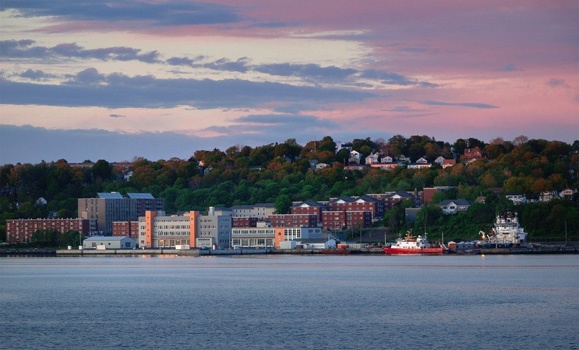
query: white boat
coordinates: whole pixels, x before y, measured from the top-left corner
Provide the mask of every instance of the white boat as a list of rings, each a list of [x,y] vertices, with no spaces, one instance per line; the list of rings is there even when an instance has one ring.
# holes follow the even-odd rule
[[[419,235],[413,237],[409,231],[404,238],[398,238],[396,242],[389,247],[384,247],[383,249],[386,254],[393,255],[441,255],[444,251],[442,247],[435,247],[430,245],[426,236],[426,234],[423,236]]]
[[[526,241],[526,234],[519,223],[517,213],[511,213],[509,212],[504,215],[498,215],[493,227],[489,233],[481,231],[482,239],[488,244],[506,246],[518,245]]]

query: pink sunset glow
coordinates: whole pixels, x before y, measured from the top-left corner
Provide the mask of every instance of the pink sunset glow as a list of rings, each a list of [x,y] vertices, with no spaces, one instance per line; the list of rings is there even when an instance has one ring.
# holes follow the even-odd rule
[[[451,143],[460,138],[474,137],[486,142],[498,136],[510,141],[518,136],[572,142],[579,138],[579,4],[573,1],[493,1],[470,3],[455,1],[411,1],[347,0],[249,1],[217,0],[200,3],[185,1],[119,1],[113,6],[95,0],[70,4],[66,11],[54,4],[44,2],[4,5],[0,16],[5,28],[0,35],[0,163],[64,159],[71,161],[104,158],[123,161],[139,155],[154,159],[189,156],[197,149],[225,148],[236,144],[259,145],[294,138],[303,143],[326,136],[345,141],[355,138],[389,138],[395,135],[428,135]],[[126,134],[133,140],[122,152],[100,148],[102,142],[124,146]],[[51,139],[51,150],[27,151],[27,147]],[[67,145],[82,138],[83,146],[73,149]],[[150,145],[153,138],[165,148]]]

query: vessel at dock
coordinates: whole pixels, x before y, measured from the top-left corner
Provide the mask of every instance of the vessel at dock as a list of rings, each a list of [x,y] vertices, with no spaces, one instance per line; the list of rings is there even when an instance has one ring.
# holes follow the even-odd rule
[[[526,233],[519,223],[517,213],[508,212],[504,215],[498,215],[492,229],[487,233],[480,231],[482,238],[482,242],[484,246],[505,247],[512,247],[520,245],[526,241]]]
[[[402,237],[398,238],[396,242],[389,247],[384,247],[383,249],[386,254],[391,255],[441,255],[444,253],[444,249],[441,247],[437,247],[433,246],[428,242],[427,235],[421,236],[422,235],[414,236],[409,232],[403,239]]]

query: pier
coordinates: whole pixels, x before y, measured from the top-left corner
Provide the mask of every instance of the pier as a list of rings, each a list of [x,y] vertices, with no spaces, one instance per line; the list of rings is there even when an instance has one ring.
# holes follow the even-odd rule
[[[177,249],[171,248],[149,249],[109,249],[105,250],[89,249],[24,248],[2,248],[0,252],[0,256],[14,256],[47,257],[56,256],[60,257],[99,256],[162,256],[189,257],[212,256],[228,256],[280,254],[289,255],[322,255],[325,251],[318,249],[295,249],[251,248],[217,250],[205,249]],[[478,254],[493,255],[510,255],[527,254],[531,255],[550,254],[579,254],[579,245],[568,245],[546,244],[542,245],[521,247],[492,247],[485,247],[455,250],[447,251],[452,255],[474,255]],[[381,248],[361,248],[359,249],[348,249],[348,254],[339,255],[385,255]]]

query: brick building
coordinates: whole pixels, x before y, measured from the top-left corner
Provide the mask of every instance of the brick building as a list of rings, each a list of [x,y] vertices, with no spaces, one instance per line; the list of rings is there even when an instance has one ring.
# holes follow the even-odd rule
[[[138,237],[139,229],[138,231],[139,225],[139,221],[113,221],[113,236],[124,237],[131,237],[137,241]]]
[[[375,198],[371,197],[367,195],[356,197],[345,196],[335,199],[330,200],[328,203],[328,209],[332,211],[368,211],[372,213],[372,218],[377,217],[383,217],[384,213],[384,206],[383,202]]]
[[[328,210],[323,212],[322,221],[322,227],[327,229],[334,230],[341,230],[347,227],[346,222],[346,212],[341,210],[335,211]]]
[[[254,217],[233,217],[232,220],[232,227],[255,227],[257,226],[258,218]]]
[[[85,235],[89,234],[91,225],[90,220],[74,218],[68,219],[10,219],[6,220],[6,228],[7,242],[12,244],[19,243],[26,243],[31,241],[33,233],[40,230],[56,230],[61,233],[65,233],[72,230],[77,231]]]
[[[316,214],[275,214],[269,216],[266,220],[274,227],[314,227],[318,226],[318,218]]]
[[[325,205],[313,200],[305,200],[307,201],[295,203],[290,209],[291,214],[307,214],[311,215],[312,214],[316,215],[317,221],[322,223],[322,212],[327,209]]]

